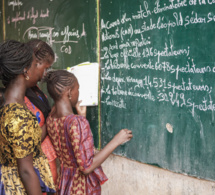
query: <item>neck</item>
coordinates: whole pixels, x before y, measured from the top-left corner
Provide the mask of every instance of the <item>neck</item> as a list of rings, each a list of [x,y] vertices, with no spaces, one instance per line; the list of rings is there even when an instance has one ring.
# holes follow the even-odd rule
[[[74,113],[71,105],[70,101],[65,99],[61,99],[61,100],[55,102],[55,112],[53,113],[53,117],[59,118],[65,116],[67,116]]]
[[[5,92],[5,100],[6,98],[5,104],[14,103],[19,103],[24,105],[24,99],[25,95],[26,87],[24,79],[24,76],[23,78],[18,75],[17,78],[16,78],[13,80],[11,82],[8,86]]]

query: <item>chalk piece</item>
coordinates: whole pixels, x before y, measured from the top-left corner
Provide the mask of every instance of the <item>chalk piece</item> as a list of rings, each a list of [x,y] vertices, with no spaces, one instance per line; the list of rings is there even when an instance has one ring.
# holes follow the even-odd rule
[[[173,133],[173,126],[171,124],[167,123],[166,126],[167,131],[171,133]]]

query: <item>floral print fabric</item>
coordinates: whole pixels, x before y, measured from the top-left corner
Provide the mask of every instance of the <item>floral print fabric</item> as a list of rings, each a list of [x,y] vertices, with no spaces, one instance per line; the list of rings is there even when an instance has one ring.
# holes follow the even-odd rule
[[[42,190],[49,192],[55,192],[54,188],[55,189],[51,173],[48,163],[47,159],[43,153],[41,149],[41,135],[42,131],[38,124],[36,117],[29,111],[27,107],[17,103],[13,103],[4,106],[0,108],[0,115],[1,119],[0,128],[0,185],[0,194],[5,194],[10,195],[14,194],[19,195],[27,194],[19,176],[18,172],[16,159],[25,157],[32,153],[33,153],[33,165],[36,172],[39,178]]]

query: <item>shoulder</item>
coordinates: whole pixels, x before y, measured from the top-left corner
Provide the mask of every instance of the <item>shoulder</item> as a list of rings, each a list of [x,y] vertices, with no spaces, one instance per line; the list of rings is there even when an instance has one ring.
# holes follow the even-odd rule
[[[85,117],[77,115],[74,115],[74,116],[71,120],[69,124],[68,126],[67,124],[67,129],[69,126],[69,128],[71,132],[80,134],[83,139],[85,139],[85,138],[90,136],[91,137],[92,135],[89,123],[87,119]]]
[[[84,117],[79,115],[69,115],[65,120],[67,123],[72,124],[89,125],[87,124],[89,124],[88,120]]]
[[[22,128],[25,126],[34,125],[36,119],[33,114],[29,111],[27,107],[17,103],[13,103],[11,104],[10,104],[3,106],[1,111],[2,111],[1,115],[5,126],[8,126],[9,129],[18,130],[22,127]]]
[[[4,115],[10,116],[17,117],[32,115],[32,114],[28,109],[27,107],[22,105],[23,104],[15,103],[10,103],[12,104],[8,104],[2,107],[2,112],[3,110]]]

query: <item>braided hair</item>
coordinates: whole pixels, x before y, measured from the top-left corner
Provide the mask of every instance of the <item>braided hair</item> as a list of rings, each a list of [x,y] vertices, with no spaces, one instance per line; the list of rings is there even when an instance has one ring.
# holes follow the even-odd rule
[[[0,80],[2,80],[2,85],[7,86],[17,75],[25,73],[24,72],[25,68],[29,69],[31,65],[33,58],[33,52],[32,50],[27,44],[23,43],[13,40],[9,40],[4,42],[0,44]]]
[[[38,61],[47,61],[48,63],[52,63],[55,58],[55,56],[54,52],[50,46],[45,42],[41,40],[37,39],[33,39],[29,41],[28,40],[27,45],[28,45],[32,48],[35,56]]]
[[[73,73],[69,72],[66,70],[52,70],[48,72],[47,73],[44,79],[42,81],[47,83],[47,88],[48,92],[53,99],[53,100],[57,101],[58,100],[62,97],[64,91],[68,89],[69,88],[73,89],[77,81],[77,79]]]

